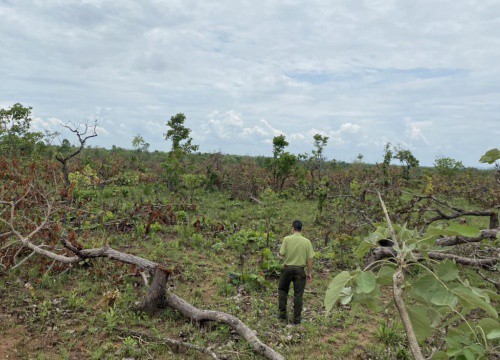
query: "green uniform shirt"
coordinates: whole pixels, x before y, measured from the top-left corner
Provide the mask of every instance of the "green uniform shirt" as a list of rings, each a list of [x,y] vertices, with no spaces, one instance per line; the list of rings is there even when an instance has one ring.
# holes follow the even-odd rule
[[[282,244],[280,249],[280,253],[284,258],[284,265],[303,266],[307,266],[307,260],[313,258],[314,252],[311,242],[306,238],[300,235],[295,233],[295,234],[285,237]]]

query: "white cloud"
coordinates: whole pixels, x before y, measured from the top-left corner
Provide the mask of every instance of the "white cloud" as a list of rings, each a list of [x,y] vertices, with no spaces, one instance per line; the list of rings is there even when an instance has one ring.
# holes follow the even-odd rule
[[[108,130],[101,126],[96,126],[96,131],[97,135],[101,135],[101,136],[105,135],[109,135],[110,134]]]
[[[230,110],[224,113],[220,113],[219,111],[215,111],[209,114],[208,127],[206,130],[206,133],[213,131],[219,138],[224,139],[228,139],[232,136],[234,136],[234,133],[241,131],[243,127],[243,120],[241,119],[241,115],[233,110]]]
[[[360,127],[359,125],[350,123],[348,122],[349,123],[345,123],[341,124],[339,131],[341,133],[345,132],[348,133],[356,133],[359,131]]]
[[[430,121],[411,121],[411,119],[407,119],[406,122],[406,126],[407,128],[405,132],[408,137],[413,141],[420,141],[426,144],[428,146],[429,142],[424,134],[423,130],[433,125]]]
[[[499,2],[486,0],[406,3],[393,0],[377,0],[349,2],[301,1],[273,2],[258,0],[251,2],[142,1],[51,1],[0,2],[0,36],[3,45],[0,49],[1,104],[20,103],[34,107],[34,114],[45,122],[50,118],[69,119],[84,117],[98,110],[108,133],[95,139],[95,144],[107,146],[130,146],[130,133],[146,134],[152,149],[164,149],[165,120],[180,111],[186,114],[201,151],[221,150],[230,153],[266,154],[270,150],[261,141],[280,134],[286,134],[292,151],[305,151],[311,147],[310,129],[318,129],[330,138],[331,151],[337,158],[349,160],[361,150],[380,155],[379,141],[384,137],[395,143],[411,143],[423,163],[432,164],[437,147],[451,147],[448,155],[475,166],[486,145],[499,143],[500,71],[497,64],[500,53],[500,24],[495,16],[500,10]],[[239,112],[213,114],[212,109],[234,109]]]

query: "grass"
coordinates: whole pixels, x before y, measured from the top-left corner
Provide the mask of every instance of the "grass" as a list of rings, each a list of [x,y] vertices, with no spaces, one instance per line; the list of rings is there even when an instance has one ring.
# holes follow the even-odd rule
[[[291,221],[299,217],[305,224],[304,235],[311,239],[318,255],[315,260],[313,281],[307,285],[304,299],[306,323],[296,326],[286,326],[273,316],[277,313],[277,278],[267,279],[268,286],[252,287],[247,284],[233,285],[228,273],[241,271],[238,253],[227,245],[228,236],[239,229],[263,230],[259,204],[228,200],[223,193],[207,193],[199,196],[197,213],[187,213],[189,220],[204,217],[207,221],[224,225],[225,231],[195,233],[191,226],[155,226],[147,239],[142,233],[109,231],[101,229],[88,230],[86,246],[98,246],[107,243],[117,249],[163,263],[174,270],[170,283],[176,293],[200,308],[224,311],[236,316],[259,333],[259,338],[290,359],[405,358],[405,339],[388,291],[384,299],[388,313],[357,307],[338,306],[328,318],[323,311],[323,300],[326,289],[334,274],[340,269],[355,269],[359,262],[351,254],[358,241],[353,237],[341,253],[335,241],[325,247],[323,240],[324,228],[315,224],[316,202],[288,198],[275,213],[275,237],[270,249],[276,253],[283,236],[289,234]],[[124,334],[122,329],[131,329],[174,338],[207,347],[231,359],[251,359],[256,358],[248,344],[234,335],[226,325],[209,324],[201,328],[168,308],[158,318],[148,318],[134,312],[134,304],[144,296],[146,289],[132,267],[100,259],[75,266],[65,273],[55,270],[44,277],[46,267],[34,256],[22,267],[6,275],[0,282],[0,336],[3,340],[0,349],[0,359],[7,353],[10,358],[29,359],[112,359],[128,357],[140,359],[202,359],[202,355],[191,350],[173,349],[161,343]],[[245,254],[245,272],[262,275],[259,250],[252,250]],[[106,300],[106,293],[116,290],[119,296],[111,306]],[[138,196],[131,189],[126,201]]]

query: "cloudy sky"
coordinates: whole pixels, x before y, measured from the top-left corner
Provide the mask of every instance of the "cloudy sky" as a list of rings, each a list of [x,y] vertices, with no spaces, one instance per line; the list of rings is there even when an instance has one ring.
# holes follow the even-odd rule
[[[191,1],[187,0],[147,1],[0,0],[0,107],[8,107],[17,102],[33,107],[37,127],[61,130],[58,122],[83,121],[88,117],[99,116],[99,135],[90,145],[130,147],[133,136],[140,133],[153,149],[168,150],[170,146],[163,138],[169,117],[182,111],[202,152],[220,151],[235,154],[270,154],[272,136],[285,133],[293,153],[311,152],[313,134],[318,133],[331,137],[326,152],[327,157],[351,162],[360,152],[368,162],[381,162],[385,141],[409,148],[423,164],[431,165],[437,156],[450,156],[471,166],[479,166],[478,159],[487,149],[500,146],[500,2],[496,0],[421,0],[239,1]]]

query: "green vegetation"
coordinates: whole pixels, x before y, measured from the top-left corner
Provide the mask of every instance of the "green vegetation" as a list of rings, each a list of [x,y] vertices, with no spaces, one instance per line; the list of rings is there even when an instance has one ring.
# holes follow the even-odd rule
[[[148,291],[140,267],[107,258],[88,258],[69,264],[54,260],[22,244],[16,231],[41,249],[65,256],[72,256],[62,239],[79,250],[106,247],[162,264],[170,272],[169,289],[198,308],[222,311],[237,317],[257,333],[262,341],[289,359],[411,359],[414,353],[407,323],[401,320],[401,308],[392,292],[399,288],[420,352],[436,359],[488,359],[499,355],[498,312],[498,209],[500,190],[493,171],[464,168],[459,161],[442,157],[435,167],[415,170],[419,163],[409,151],[385,146],[382,165],[347,164],[324,158],[323,151],[329,138],[317,135],[312,139],[312,155],[297,156],[286,151],[288,144],[284,136],[275,136],[269,158],[196,153],[183,113],[171,117],[165,138],[173,143],[170,152],[149,152],[146,141],[139,134],[131,141],[135,150],[74,147],[67,141],[60,146],[42,144],[44,137],[29,132],[30,109],[17,104],[11,109],[1,110],[0,159],[0,241],[0,353],[13,358],[113,359],[117,358],[160,359],[210,358],[196,350],[166,344],[161,338],[169,338],[212,350],[221,357],[232,359],[262,358],[225,323],[192,321],[168,307],[153,318],[135,310]],[[277,318],[277,280],[282,266],[277,254],[282,238],[289,234],[292,220],[302,219],[305,236],[311,239],[316,252],[312,282],[307,285],[304,298],[303,325],[283,325]],[[495,153],[489,151],[484,161],[495,163]],[[61,160],[75,153],[61,171]],[[25,141],[30,144],[29,151],[18,151]],[[403,166],[390,165],[392,158],[398,158]],[[14,119],[24,125],[11,130]],[[50,206],[48,221],[41,225]],[[381,205],[381,197],[387,209],[387,217]],[[473,262],[465,266],[463,258]]]

